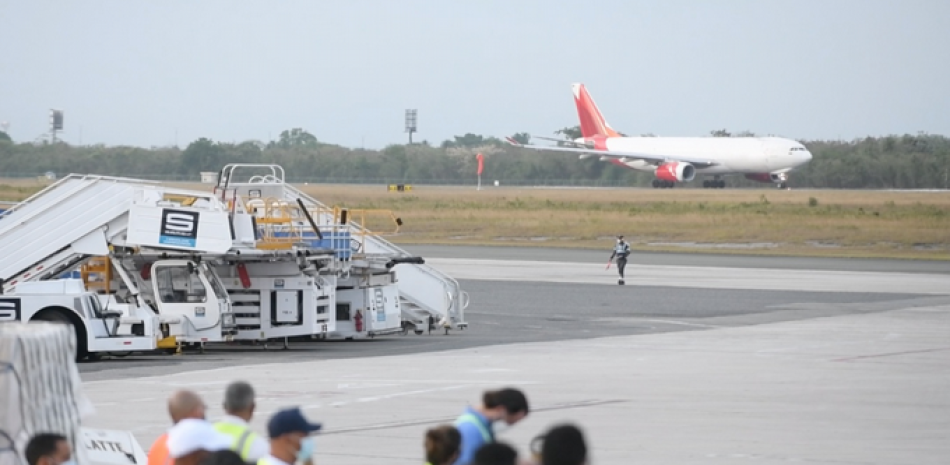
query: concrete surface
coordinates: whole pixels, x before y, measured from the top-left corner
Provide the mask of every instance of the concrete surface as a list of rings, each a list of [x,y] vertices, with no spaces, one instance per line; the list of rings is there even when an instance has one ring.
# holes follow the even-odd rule
[[[859,271],[950,274],[950,261],[848,258],[796,257],[733,255],[697,252],[691,253],[677,253],[634,250],[630,258],[630,264],[675,266],[777,269],[844,271]],[[435,258],[511,260],[550,261],[605,264],[611,252],[613,243],[605,242],[605,249],[598,250],[534,247],[414,245],[401,246],[407,251],[427,259]]]
[[[421,463],[423,430],[456,417],[467,402],[477,403],[483,390],[512,384],[527,391],[534,413],[500,437],[525,452],[532,437],[558,421],[575,421],[585,429],[592,451],[592,463],[774,463],[937,464],[950,459],[950,294],[949,279],[924,268],[915,274],[818,271],[697,266],[628,267],[639,279],[635,285],[617,286],[615,273],[594,262],[557,263],[526,255],[510,262],[433,259],[429,262],[458,277],[473,299],[467,315],[472,329],[447,336],[396,336],[367,342],[302,344],[287,352],[224,350],[193,356],[138,357],[81,365],[85,389],[99,411],[88,426],[132,430],[145,448],[168,426],[165,398],[175,387],[198,389],[208,404],[210,417],[218,417],[224,386],[231,380],[246,379],[257,388],[259,410],[253,426],[263,432],[267,415],[282,406],[298,405],[327,428],[317,442],[316,456],[318,464]]]
[[[653,286],[728,289],[815,291],[936,294],[943,295],[950,293],[950,276],[942,274],[869,272],[742,268],[673,266],[665,265],[641,265],[628,263],[625,269],[626,285],[631,286]],[[614,264],[608,270],[605,263],[601,264],[546,261],[465,259],[431,258],[425,262],[457,279],[574,283],[617,285],[618,275]]]
[[[345,465],[369,463],[418,464],[422,456],[422,436],[425,428],[454,419],[466,402],[477,402],[482,390],[508,385],[524,388],[536,412],[501,436],[524,452],[532,436],[557,422],[572,421],[582,425],[589,440],[594,463],[782,463],[939,464],[950,458],[950,331],[950,305],[716,330],[508,345],[409,355],[219,368],[157,377],[87,382],[84,388],[99,410],[90,426],[132,430],[146,449],[168,424],[163,400],[173,388],[196,388],[211,406],[210,415],[217,417],[224,384],[233,379],[248,379],[259,391],[259,410],[253,426],[263,432],[267,415],[282,406],[301,405],[308,416],[325,424],[326,432],[317,440],[317,463]]]

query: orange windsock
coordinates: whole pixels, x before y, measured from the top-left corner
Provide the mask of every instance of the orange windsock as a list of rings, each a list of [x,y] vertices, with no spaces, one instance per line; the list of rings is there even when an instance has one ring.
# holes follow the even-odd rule
[[[484,166],[484,158],[483,154],[479,153],[478,152],[477,157],[478,165],[477,174],[480,175],[482,174]]]

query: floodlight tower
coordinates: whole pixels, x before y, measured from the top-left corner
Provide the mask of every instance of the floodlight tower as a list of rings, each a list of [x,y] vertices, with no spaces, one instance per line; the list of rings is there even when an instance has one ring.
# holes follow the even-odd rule
[[[412,134],[417,131],[417,109],[407,109],[405,115],[405,132],[409,133],[409,145],[413,144],[412,143]]]
[[[51,143],[55,144],[56,140],[56,132],[63,130],[63,111],[55,109],[50,109],[50,131]]]

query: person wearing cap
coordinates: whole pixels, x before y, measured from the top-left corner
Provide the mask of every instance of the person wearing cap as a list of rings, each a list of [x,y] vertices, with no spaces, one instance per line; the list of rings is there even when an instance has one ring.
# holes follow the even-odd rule
[[[314,444],[311,434],[321,429],[322,425],[310,423],[303,415],[299,408],[296,407],[277,411],[270,419],[268,423],[268,435],[270,439],[270,453],[257,461],[257,465],[292,465],[296,463],[305,463],[311,460],[314,449]]]
[[[617,261],[617,267],[620,277],[618,284],[620,285],[624,285],[624,270],[627,263],[627,258],[630,253],[630,245],[624,240],[624,236],[620,235],[617,239],[617,241],[609,260],[608,263],[616,257]]]
[[[168,449],[169,455],[174,461],[174,465],[198,465],[209,453],[222,450],[229,450],[232,441],[230,437],[216,431],[211,423],[205,420],[195,419],[184,419],[177,423],[168,433]]]
[[[231,449],[240,455],[241,459],[249,463],[255,463],[269,452],[269,446],[266,440],[250,429],[249,424],[255,408],[254,391],[249,383],[242,381],[236,381],[227,386],[224,396],[224,408],[227,414],[223,419],[214,425],[216,430],[231,437],[232,441]]]

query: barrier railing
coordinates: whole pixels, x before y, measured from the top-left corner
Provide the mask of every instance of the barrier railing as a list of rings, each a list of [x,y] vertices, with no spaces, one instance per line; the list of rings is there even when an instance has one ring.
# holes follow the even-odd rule
[[[306,211],[317,227],[319,234],[315,231],[309,220],[298,205],[279,198],[256,198],[245,201],[238,196],[236,200],[245,211],[254,216],[257,224],[259,236],[258,248],[273,250],[291,248],[294,244],[305,243],[312,247],[333,249],[341,259],[350,259],[353,253],[365,252],[365,242],[367,237],[398,233],[403,222],[391,210],[373,209],[350,209],[339,207],[309,207]],[[383,233],[365,228],[353,228],[349,226],[350,221],[356,221],[363,225],[375,218],[383,218],[383,222],[391,222],[393,229]]]

